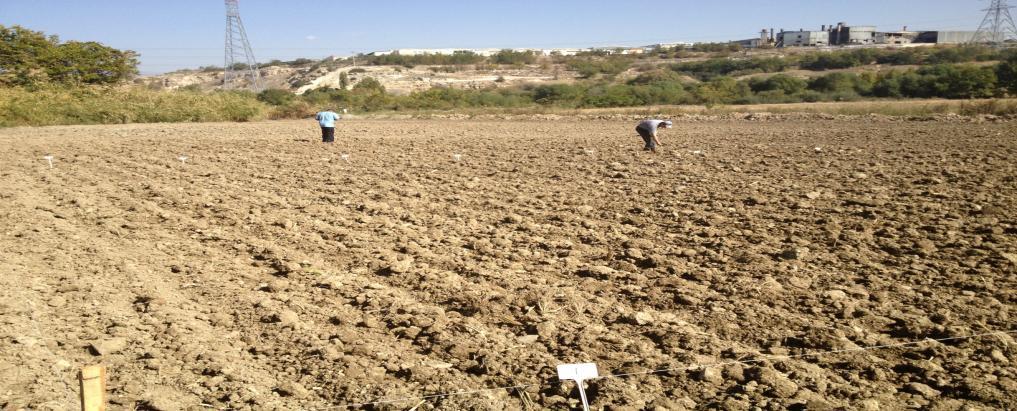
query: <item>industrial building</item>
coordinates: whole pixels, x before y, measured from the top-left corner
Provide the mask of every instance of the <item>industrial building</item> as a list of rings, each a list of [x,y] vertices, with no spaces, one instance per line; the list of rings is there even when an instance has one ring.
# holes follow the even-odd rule
[[[909,30],[905,25],[902,30],[881,32],[876,30],[876,26],[852,26],[843,22],[829,26],[823,25],[820,30],[812,30],[800,29],[796,31],[787,31],[783,29],[779,31],[762,29],[760,37],[731,42],[746,48],[773,47],[814,47],[837,46],[899,46],[915,44],[962,44],[972,41],[977,32],[971,31],[919,31]]]
[[[785,47],[820,47],[830,45],[830,33],[826,31],[812,31],[801,29],[798,31],[783,31],[777,34],[777,43]]]
[[[825,25],[823,29],[829,32],[829,45],[840,45],[844,46],[851,45],[869,45],[876,44],[876,26],[849,26],[842,21],[835,26],[830,26],[828,30]]]
[[[919,43],[944,44],[961,44],[969,42],[974,39],[976,32],[974,31],[926,31],[918,34],[914,42]]]
[[[915,43],[918,37],[922,33],[915,31],[908,31],[907,26],[905,26],[902,31],[882,32],[876,32],[876,44],[895,45],[902,45]]]

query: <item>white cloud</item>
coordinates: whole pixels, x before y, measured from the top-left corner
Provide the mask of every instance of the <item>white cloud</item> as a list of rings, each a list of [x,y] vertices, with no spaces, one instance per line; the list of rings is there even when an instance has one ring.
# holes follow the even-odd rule
[[[304,38],[309,41],[314,41],[318,39],[318,37],[314,35],[309,35]]]

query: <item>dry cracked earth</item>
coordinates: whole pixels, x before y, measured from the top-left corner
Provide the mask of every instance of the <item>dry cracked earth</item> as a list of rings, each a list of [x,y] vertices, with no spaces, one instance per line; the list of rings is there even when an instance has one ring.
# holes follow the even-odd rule
[[[55,127],[0,129],[0,408],[77,410],[77,370],[88,364],[106,365],[111,409],[499,410],[572,409],[580,406],[575,384],[557,381],[556,364],[594,361],[605,378],[588,381],[586,390],[596,410],[784,410],[1013,409],[1017,403],[1017,279],[1017,123],[911,122],[862,119],[769,121],[685,121],[662,133],[662,153],[644,154],[632,121],[542,121],[352,120],[341,123],[335,147],[321,145],[314,122]]]

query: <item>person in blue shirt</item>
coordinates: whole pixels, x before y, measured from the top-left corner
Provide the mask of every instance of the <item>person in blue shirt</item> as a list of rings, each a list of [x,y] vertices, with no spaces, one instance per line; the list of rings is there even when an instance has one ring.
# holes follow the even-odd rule
[[[316,114],[316,120],[318,121],[322,131],[322,142],[328,144],[334,143],[335,135],[335,121],[339,120],[341,117],[330,109],[326,108],[326,109]]]

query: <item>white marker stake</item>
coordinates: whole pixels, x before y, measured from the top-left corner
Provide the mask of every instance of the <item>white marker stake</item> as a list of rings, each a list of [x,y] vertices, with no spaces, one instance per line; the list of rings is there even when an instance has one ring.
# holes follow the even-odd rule
[[[350,163],[350,158],[349,154],[342,153],[341,156],[340,156],[343,161],[348,163],[349,161]]]
[[[453,154],[453,158],[455,162],[459,162],[461,161],[462,155],[460,154]]]
[[[53,166],[53,162],[54,156],[50,155],[47,155],[43,157],[43,158],[48,161],[49,166],[52,170]]]
[[[585,392],[584,381],[590,379],[595,379],[600,376],[595,363],[583,363],[581,364],[563,364],[557,366],[559,379],[563,381],[568,380],[575,381],[582,400],[584,411],[589,411],[589,404]]]

